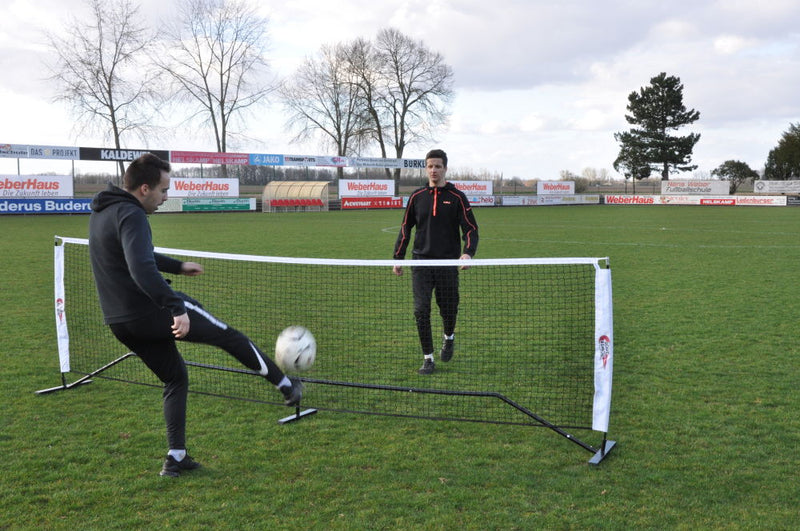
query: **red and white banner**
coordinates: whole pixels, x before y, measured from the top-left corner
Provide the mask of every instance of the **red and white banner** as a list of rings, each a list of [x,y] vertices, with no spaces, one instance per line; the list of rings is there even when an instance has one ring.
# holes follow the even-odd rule
[[[468,196],[478,195],[482,196],[493,195],[493,185],[492,181],[458,181],[454,180],[450,182],[459,190]]]
[[[397,197],[341,197],[341,209],[378,209],[399,208],[403,208],[403,198]]]
[[[661,204],[678,205],[726,206],[786,206],[786,196],[685,196],[673,195],[671,196],[661,196]]]
[[[604,200],[605,204],[636,205],[654,205],[661,204],[661,197],[656,195],[605,195]]]
[[[604,204],[635,205],[690,205],[713,206],[787,206],[787,196],[742,196],[738,195],[716,196],[690,195],[604,195]]]
[[[787,206],[787,196],[735,196],[736,201],[736,205],[743,206]]]
[[[232,165],[249,165],[249,154],[243,153],[196,152],[195,151],[170,151],[170,162],[175,163],[209,164]]]
[[[661,181],[661,191],[662,195],[729,195],[730,184],[726,181],[674,180]]]
[[[193,178],[183,178],[173,177],[170,181],[170,187],[168,195],[174,198],[188,198],[239,197],[239,183],[238,179],[230,178],[226,179],[222,178],[201,179]]]
[[[394,180],[374,180],[370,179],[360,180],[349,180],[341,179],[339,182],[338,192],[340,198],[347,197],[391,197],[395,195],[395,185]]]
[[[537,184],[537,195],[570,195],[575,193],[575,183],[572,181],[539,181]]]
[[[70,175],[51,176],[29,175],[31,176],[9,175],[0,175],[0,197],[7,198],[56,198],[58,197],[69,198],[73,197],[73,179]]]

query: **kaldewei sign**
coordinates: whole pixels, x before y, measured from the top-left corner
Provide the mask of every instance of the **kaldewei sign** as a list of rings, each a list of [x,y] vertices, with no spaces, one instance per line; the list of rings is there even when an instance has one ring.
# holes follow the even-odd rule
[[[492,181],[448,181],[451,183],[459,190],[468,195],[493,195],[493,185]]]
[[[395,195],[395,184],[393,180],[348,180],[342,179],[339,183],[339,197],[391,197]]]
[[[173,177],[170,181],[170,187],[168,195],[177,198],[202,198],[225,197],[239,197],[239,179],[231,178],[226,179],[222,178],[203,179],[181,178]]]
[[[575,183],[572,181],[539,181],[537,184],[537,195],[571,195],[575,193]]]
[[[125,161],[130,162],[147,153],[151,153],[157,156],[163,160],[169,160],[169,153],[163,150],[121,149],[93,148],[89,147],[79,147],[80,160],[109,161]]]
[[[73,181],[71,176],[38,176],[0,175],[0,197],[9,198],[42,198],[73,197]]]

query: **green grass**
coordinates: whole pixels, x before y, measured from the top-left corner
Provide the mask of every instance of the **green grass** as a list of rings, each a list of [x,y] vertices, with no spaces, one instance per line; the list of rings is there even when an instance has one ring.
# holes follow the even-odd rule
[[[286,427],[276,423],[286,408],[190,395],[188,435],[192,453],[207,466],[173,481],[158,477],[164,442],[159,389],[104,381],[68,392],[39,396],[33,391],[59,384],[52,302],[52,235],[86,237],[86,216],[0,217],[2,404],[0,438],[0,529],[130,529],[134,528],[229,529],[788,529],[796,526],[799,497],[795,488],[800,440],[795,281],[800,248],[796,238],[800,209],[784,208],[616,207],[549,207],[478,210],[482,258],[545,256],[609,256],[614,275],[615,371],[610,435],[619,445],[598,468],[585,464],[590,454],[545,429],[323,413]],[[400,211],[291,214],[228,214],[156,215],[152,219],[156,245],[237,253],[373,259],[390,258]]]

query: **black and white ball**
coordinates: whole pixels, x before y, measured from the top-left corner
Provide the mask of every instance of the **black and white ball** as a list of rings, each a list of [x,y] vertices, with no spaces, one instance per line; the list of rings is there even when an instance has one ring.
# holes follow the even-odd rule
[[[277,339],[275,349],[275,360],[282,370],[288,372],[300,372],[308,370],[314,363],[316,356],[316,340],[310,331],[306,328],[302,326],[290,326],[282,331]]]

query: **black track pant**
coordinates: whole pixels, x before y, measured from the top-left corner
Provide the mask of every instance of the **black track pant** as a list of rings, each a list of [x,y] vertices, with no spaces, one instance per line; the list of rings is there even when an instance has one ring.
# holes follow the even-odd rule
[[[163,405],[169,449],[185,449],[186,408],[188,389],[188,375],[185,363],[177,348],[171,327],[173,322],[172,316],[166,310],[138,320],[110,325],[111,330],[118,340],[135,353],[164,384]],[[180,340],[216,346],[231,354],[246,367],[258,372],[276,386],[285,376],[274,362],[255,346],[245,335],[229,326],[208,312],[196,301],[180,293],[185,302],[190,321],[190,332]]]
[[[423,354],[430,354],[434,352],[431,323],[431,304],[432,294],[435,294],[436,301],[442,321],[444,335],[452,335],[455,330],[459,301],[459,273],[457,267],[448,266],[428,267],[412,267],[412,282],[414,301],[414,314],[420,342]]]

